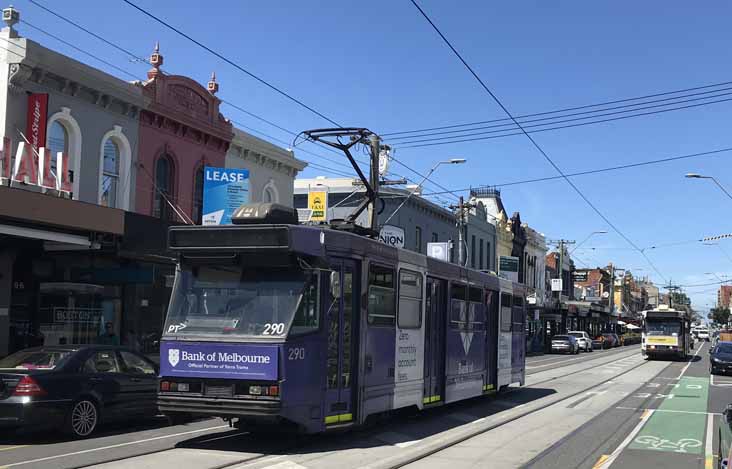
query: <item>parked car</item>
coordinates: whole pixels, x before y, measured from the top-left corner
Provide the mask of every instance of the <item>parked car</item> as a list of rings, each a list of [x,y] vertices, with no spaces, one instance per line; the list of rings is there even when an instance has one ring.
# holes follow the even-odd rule
[[[600,334],[593,339],[592,340],[593,349],[603,349],[610,348],[610,343],[609,343],[604,335]]]
[[[719,374],[732,372],[732,342],[723,342],[721,341],[715,346],[710,349],[710,366],[709,370],[710,374]]]
[[[568,334],[576,338],[579,343],[580,350],[587,352],[593,351],[592,340],[587,332],[583,331],[569,331]]]
[[[609,333],[605,333],[601,334],[605,337],[607,343],[608,341],[609,343],[608,348],[619,347],[621,344],[620,339],[617,334],[607,332]]]
[[[579,342],[574,336],[570,335],[554,335],[551,340],[551,352],[562,352],[572,354],[578,354],[580,350]]]
[[[724,410],[722,416],[719,420],[719,426],[717,434],[718,443],[717,468],[728,468],[730,463],[732,460],[732,404],[728,404]]]
[[[17,429],[47,427],[60,429],[74,437],[81,438],[90,436],[102,422],[157,415],[157,366],[141,354],[121,346],[91,345],[70,345],[36,347],[20,351],[0,360],[0,427]]]

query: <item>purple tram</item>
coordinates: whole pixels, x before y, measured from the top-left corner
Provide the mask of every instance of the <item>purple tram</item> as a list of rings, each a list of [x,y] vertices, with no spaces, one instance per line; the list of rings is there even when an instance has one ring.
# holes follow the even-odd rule
[[[523,385],[525,377],[525,287],[488,273],[464,268],[354,234],[325,227],[302,226],[295,224],[254,224],[234,218],[234,226],[173,226],[169,233],[169,247],[178,254],[179,261],[161,344],[161,361],[158,403],[160,410],[171,417],[198,416],[219,416],[238,426],[252,428],[272,424],[302,432],[313,433],[362,424],[370,416],[405,407],[429,408],[493,392],[512,383]]]

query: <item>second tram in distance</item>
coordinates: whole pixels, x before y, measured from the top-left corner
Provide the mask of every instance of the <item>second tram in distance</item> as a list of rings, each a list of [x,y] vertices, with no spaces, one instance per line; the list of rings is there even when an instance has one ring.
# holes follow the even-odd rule
[[[295,427],[300,432],[313,433],[362,424],[369,416],[405,407],[434,407],[490,393],[514,383],[525,384],[525,287],[492,274],[468,269],[347,232],[324,227],[302,226],[287,216],[284,224],[271,224],[280,207],[266,204],[247,207],[248,215],[227,226],[186,226],[170,228],[169,245],[180,257],[161,345],[159,408],[168,415],[218,416],[248,428],[266,424]]]

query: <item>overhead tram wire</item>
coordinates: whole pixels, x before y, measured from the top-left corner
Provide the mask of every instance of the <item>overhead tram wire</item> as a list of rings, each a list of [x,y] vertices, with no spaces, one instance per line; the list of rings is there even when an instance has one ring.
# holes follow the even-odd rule
[[[724,99],[689,105],[663,110],[652,111],[625,116],[597,120],[589,122],[571,124],[527,131],[525,132],[530,134],[563,129],[578,127],[595,124],[622,120],[649,115],[660,114],[677,110],[694,108],[724,102],[732,101],[732,97]],[[397,146],[396,148],[404,149],[411,148],[416,148],[449,144],[478,141],[514,136],[519,135],[524,135],[525,131],[511,132],[511,129],[507,129],[505,134],[453,140],[448,139],[457,137],[446,137],[439,139],[432,139],[440,141],[433,143],[423,143],[411,145]],[[530,128],[536,126],[526,126]],[[405,144],[411,142],[404,142]]]
[[[732,81],[726,81],[712,84],[693,87],[672,91],[662,92],[630,98],[626,98],[598,103],[547,111],[516,116],[519,119],[541,116],[597,107],[645,99],[684,93],[723,86],[732,85]],[[431,132],[432,131],[479,125],[498,122],[503,122],[510,121],[510,118],[498,118],[496,119],[449,125],[404,131],[385,133],[381,135],[386,136],[391,136],[415,133]]]
[[[563,115],[555,117],[526,120],[520,123],[524,124],[545,121],[551,121],[538,124],[524,125],[524,129],[592,119],[605,116],[629,114],[644,110],[672,106],[685,103],[694,102],[732,95],[732,87],[719,90],[728,92],[682,100],[681,98],[690,97],[695,95],[688,95],[675,98],[675,102],[670,103],[656,104],[649,102],[640,104],[653,104],[648,106],[637,105],[633,108],[620,111],[604,112],[618,108],[608,108],[596,111],[591,115],[580,117],[573,117],[579,115],[588,114],[587,112]],[[457,131],[449,131],[430,133],[401,138],[412,139],[401,143],[407,144],[466,137],[512,131],[517,129],[511,124],[497,124]],[[659,111],[657,113],[686,109],[685,105]],[[421,137],[450,134],[468,132],[457,135],[423,139]],[[513,126],[510,128],[479,132],[471,132],[475,130],[493,129],[508,126]],[[704,106],[728,100],[700,102],[700,106]],[[648,115],[648,113],[640,113],[627,116],[628,118]],[[566,120],[565,117],[572,117]]]
[[[521,125],[505,106],[483,81],[422,9],[415,0],[410,0],[411,2],[428,22],[476,80],[489,95],[522,132],[531,143],[577,193],[614,231],[639,252],[658,275],[666,282],[665,277],[645,253],[641,248],[640,248],[599,210],[571,180],[534,139]]]
[[[658,159],[641,162],[583,171],[568,173],[565,175],[569,177],[588,175],[613,171],[658,164],[675,161],[705,156],[711,156],[732,151],[732,147],[728,147],[719,149],[702,152]],[[509,182],[505,183],[490,184],[491,187],[505,187],[560,179],[564,176],[546,176],[548,177],[535,178]],[[457,189],[450,192],[466,192],[473,189],[471,186],[467,188]],[[423,194],[424,196],[435,195],[439,195],[446,192],[432,192]]]

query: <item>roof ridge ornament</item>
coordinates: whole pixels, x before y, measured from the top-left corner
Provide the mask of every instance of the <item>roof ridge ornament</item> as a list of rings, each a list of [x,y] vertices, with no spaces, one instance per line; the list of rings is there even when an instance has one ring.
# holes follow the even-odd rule
[[[207,89],[211,95],[215,95],[218,92],[219,88],[219,84],[216,80],[216,77],[215,72],[212,72],[211,78],[207,85]]]
[[[153,68],[148,71],[147,75],[150,80],[154,79],[158,74],[162,74],[162,71],[160,69],[164,61],[164,57],[160,52],[159,41],[156,41],[153,53],[151,55],[149,61]]]

